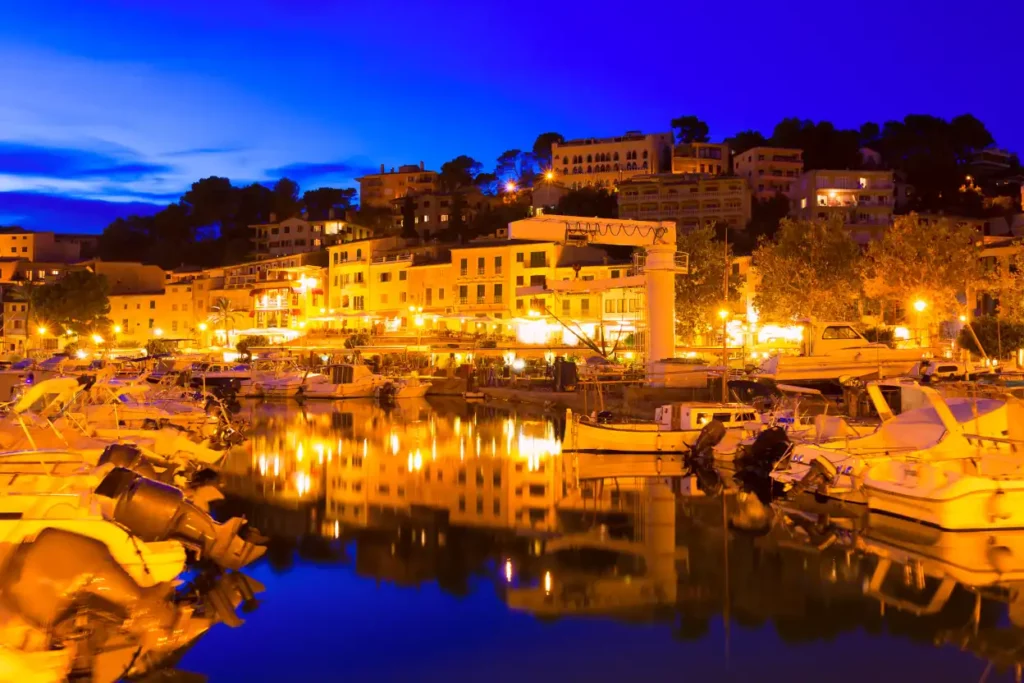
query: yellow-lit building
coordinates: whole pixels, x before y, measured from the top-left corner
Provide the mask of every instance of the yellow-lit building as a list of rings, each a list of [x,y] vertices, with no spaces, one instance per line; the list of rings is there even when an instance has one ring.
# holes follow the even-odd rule
[[[732,157],[734,175],[747,178],[755,198],[760,200],[769,199],[779,194],[788,196],[792,190],[793,186],[803,173],[803,151],[799,149],[767,147],[762,146],[753,148]]]
[[[618,137],[577,139],[552,144],[552,179],[574,189],[585,186],[613,187],[622,181],[636,175],[670,171],[673,136],[671,132],[648,134],[632,131]]]
[[[269,258],[318,251],[331,244],[364,239],[372,237],[372,230],[347,220],[337,220],[333,218],[326,220],[308,220],[301,218],[291,218],[281,221],[249,226],[255,231],[256,250],[258,258]]]
[[[716,178],[670,174],[663,174],[655,176],[643,176],[632,179],[618,188],[619,218],[647,220],[674,220],[680,232],[690,231],[700,227],[721,224],[737,229],[745,229],[751,218],[751,191],[745,178],[730,177]]]
[[[393,226],[396,231],[403,229],[405,201],[411,201],[415,232],[420,235],[428,236],[448,228],[456,198],[452,194],[422,193],[392,200]],[[462,205],[461,214],[464,223],[470,221],[477,215],[502,202],[501,197],[487,197],[479,191],[474,189],[465,192],[461,197]]]
[[[711,176],[718,176],[728,174],[730,159],[728,144],[724,143],[693,142],[676,144],[672,151],[671,166],[671,173],[680,174]]]
[[[133,342],[140,347],[152,339],[194,339],[196,334],[196,324],[191,282],[167,283],[162,291],[109,295],[110,309],[109,317],[118,340],[123,343]]]
[[[366,175],[357,179],[360,185],[359,198],[361,207],[390,208],[393,200],[404,197],[408,194],[432,193],[437,191],[439,173],[425,169],[422,161],[419,165],[404,165],[395,170],[385,171],[385,166],[381,164],[379,173]]]
[[[790,211],[795,217],[808,220],[816,219],[827,220],[838,215],[857,241],[865,242],[881,235],[892,222],[894,203],[894,173],[887,170],[810,170],[801,175],[793,187],[790,197]]]
[[[3,306],[2,333],[5,354],[23,354],[30,347],[35,345],[29,344],[30,336],[33,332],[29,328],[30,312],[28,303],[23,296],[13,296],[4,291]],[[51,330],[45,330],[42,335],[38,335],[38,331],[34,332],[41,338],[54,334]]]
[[[0,258],[9,259],[24,259],[30,261],[50,261],[64,263],[72,263],[80,260],[81,248],[81,239],[77,240],[70,236],[55,235],[51,232],[35,232],[16,227],[2,227],[0,231]]]

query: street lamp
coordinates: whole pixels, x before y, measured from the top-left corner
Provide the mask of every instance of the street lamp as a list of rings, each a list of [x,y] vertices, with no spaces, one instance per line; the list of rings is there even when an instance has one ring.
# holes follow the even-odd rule
[[[45,335],[47,332],[47,328],[44,326],[39,326],[37,329],[38,334],[41,336]]]
[[[104,340],[102,336],[98,334],[92,334],[91,338],[94,344],[98,345],[103,344]]]
[[[516,182],[509,180],[505,185],[506,192],[510,194],[515,192],[517,188]]]
[[[549,170],[544,173],[545,180],[550,181],[554,180],[554,172],[551,170]]]
[[[913,307],[917,314],[917,321],[918,341],[919,345],[923,346],[923,333],[921,325],[922,314],[926,309],[928,305],[926,301],[922,299],[918,299],[913,303]]]
[[[198,328],[201,332],[205,332],[208,328],[208,326],[205,322],[201,322],[200,324],[199,322]]]
[[[154,336],[157,337],[161,337],[163,334],[163,330],[160,328],[155,328],[153,331]]]
[[[718,311],[718,315],[722,321],[722,360],[723,364],[722,373],[722,403],[728,402],[728,388],[727,384],[728,378],[727,323],[729,312],[725,307]]]
[[[119,325],[114,325],[113,330],[114,334],[117,335],[121,334],[123,328]]]

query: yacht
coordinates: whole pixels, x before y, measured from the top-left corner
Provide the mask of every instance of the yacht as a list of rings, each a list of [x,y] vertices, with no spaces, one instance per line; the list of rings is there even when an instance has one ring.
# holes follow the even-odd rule
[[[241,388],[241,395],[247,397],[270,398],[292,398],[297,396],[300,392],[305,393],[310,385],[324,382],[326,378],[321,374],[300,368],[292,359],[269,359],[255,362],[251,367],[250,384]]]
[[[885,401],[877,383],[871,383],[866,387],[882,423],[871,434],[837,439],[823,443],[795,445],[770,475],[787,489],[803,490],[853,503],[866,504],[865,473],[881,465],[891,469],[876,469],[876,480],[888,475],[893,481],[914,470],[888,464],[894,461],[913,463],[943,463],[948,470],[968,474],[977,467],[971,464],[989,456],[1005,458],[1013,446],[1005,437],[1011,427],[1006,401],[988,398],[943,397],[931,387],[913,386],[923,400],[919,405],[895,415]]]
[[[430,382],[421,380],[417,375],[406,378],[386,378],[382,384],[377,387],[376,396],[382,400],[420,399],[424,397],[431,386]]]
[[[877,379],[907,375],[926,356],[924,348],[892,348],[885,344],[868,342],[850,323],[838,322],[812,322],[804,325],[802,338],[804,346],[800,355],[779,353],[764,360],[757,371],[759,377],[769,377],[782,382],[837,380],[841,378],[870,378]]]
[[[365,364],[335,364],[324,367],[320,373],[304,378],[296,392],[300,397],[307,398],[339,399],[354,398],[370,398],[378,396],[379,391],[390,382],[382,376],[374,373]],[[427,387],[423,387],[424,395]]]

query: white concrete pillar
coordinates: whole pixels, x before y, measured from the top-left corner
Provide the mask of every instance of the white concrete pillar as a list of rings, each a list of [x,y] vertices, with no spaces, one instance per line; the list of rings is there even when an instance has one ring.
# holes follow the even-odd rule
[[[646,247],[646,257],[644,269],[646,282],[647,362],[650,379],[656,383],[665,379],[655,376],[658,361],[673,357],[675,345],[675,245],[654,245]]]

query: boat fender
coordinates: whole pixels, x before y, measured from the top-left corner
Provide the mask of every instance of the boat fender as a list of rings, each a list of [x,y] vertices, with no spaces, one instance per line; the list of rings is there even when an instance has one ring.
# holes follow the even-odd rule
[[[663,461],[661,456],[656,457],[655,465],[656,473],[660,475],[662,472]]]
[[[987,550],[987,557],[992,567],[996,569],[1000,574],[1004,574],[1013,568],[1013,552],[1007,547],[1003,545],[992,545]]]
[[[1009,506],[1004,491],[1000,489],[993,493],[988,502],[988,511],[990,523],[999,520],[1005,520],[1011,518],[1012,512]]]

